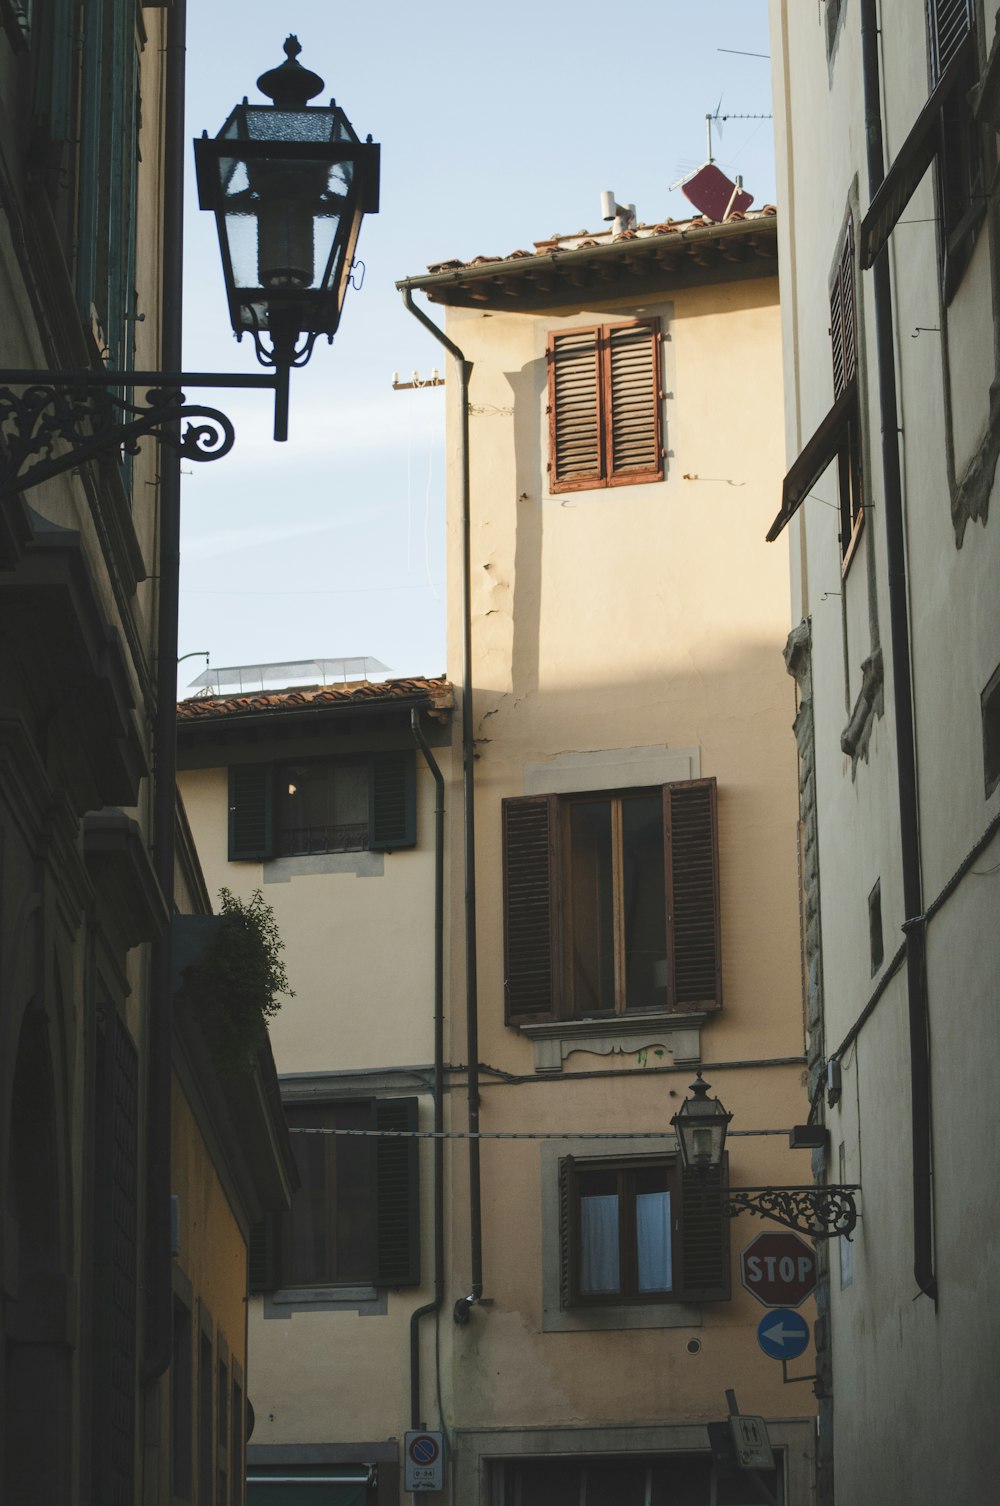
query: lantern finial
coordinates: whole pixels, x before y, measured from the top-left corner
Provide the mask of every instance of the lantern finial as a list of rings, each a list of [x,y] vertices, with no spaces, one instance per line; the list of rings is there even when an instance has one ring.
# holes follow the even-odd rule
[[[287,59],[281,65],[262,74],[257,80],[258,88],[271,99],[278,109],[295,110],[305,108],[309,100],[322,92],[325,87],[323,79],[318,75],[303,67],[297,60],[302,49],[297,37],[292,33],[283,44]]]

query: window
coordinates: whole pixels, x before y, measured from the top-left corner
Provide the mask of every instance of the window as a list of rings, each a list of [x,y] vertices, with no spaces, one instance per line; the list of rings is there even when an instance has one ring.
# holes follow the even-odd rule
[[[231,1408],[230,1410],[231,1440],[230,1496],[229,1506],[242,1506],[243,1496],[243,1482],[245,1471],[244,1451],[245,1429],[242,1376],[235,1359],[232,1366]]]
[[[857,402],[857,338],[853,223],[849,217],[841,252],[831,288],[830,304],[831,322],[830,329],[835,401],[851,391],[855,394],[855,400],[841,431],[837,457],[840,518],[840,542],[842,558],[846,566],[854,552],[864,519],[861,488],[859,429]]]
[[[985,793],[988,798],[1000,783],[1000,666],[998,666],[981,695],[981,708],[985,785]]]
[[[192,1344],[192,1319],[190,1307],[175,1295],[173,1301],[173,1324],[171,1382],[171,1427],[172,1495],[184,1501],[192,1500],[193,1478],[192,1443],[193,1409]]]
[[[881,967],[884,957],[884,948],[880,880],[877,880],[868,897],[869,936],[870,942],[870,963],[871,977],[875,976]]]
[[[565,796],[519,797],[503,801],[506,1020],[514,1025],[549,1019],[567,1020],[667,1010],[690,1011],[720,1007],[721,989],[715,780],[697,780],[652,788]]]
[[[524,1459],[493,1462],[491,1470],[493,1493],[490,1498],[500,1506],[669,1506],[701,1506],[710,1500],[721,1506],[744,1506],[748,1500],[763,1501],[765,1488],[773,1502],[785,1502],[781,1468],[755,1472],[761,1486],[747,1484],[748,1476],[735,1466],[730,1470],[714,1470],[710,1455],[687,1451],[668,1454],[639,1456],[620,1452],[613,1455]]]
[[[660,332],[656,320],[631,322],[550,333],[548,347],[548,410],[550,426],[549,490],[557,492],[662,480],[664,475],[661,430]]]
[[[414,1135],[353,1134],[349,1131],[414,1131],[417,1127],[417,1099],[287,1104],[285,1108],[301,1184],[293,1198],[291,1212],[280,1220],[257,1226],[251,1238],[251,1288],[267,1290],[282,1286],[368,1285],[394,1287],[419,1284],[418,1141]]]
[[[392,850],[416,845],[415,758],[411,749],[352,757],[300,760],[279,763],[235,765],[229,769],[229,860],[269,860],[274,857],[340,852]]]
[[[726,1299],[730,1295],[728,1222],[713,1191],[721,1185],[719,1172],[704,1188],[695,1173],[684,1173],[676,1157],[581,1160],[568,1156],[560,1162],[560,1202],[562,1306],[566,1307],[675,1301],[688,1302]]]

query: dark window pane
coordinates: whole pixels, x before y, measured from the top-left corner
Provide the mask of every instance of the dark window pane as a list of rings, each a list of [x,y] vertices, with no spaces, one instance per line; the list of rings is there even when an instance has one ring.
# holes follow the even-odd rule
[[[614,1008],[614,935],[611,807],[609,800],[576,802],[570,806],[571,893],[571,918],[570,937],[574,1014],[579,1017]]]
[[[288,1278],[291,1285],[370,1282],[374,1268],[374,1227],[372,1197],[372,1142],[369,1138],[316,1134],[292,1134],[292,1141],[302,1185],[294,1195],[290,1217]],[[288,1105],[285,1112],[291,1128],[370,1129],[370,1106],[363,1104]]]
[[[283,855],[300,855],[338,851],[365,850],[368,842],[368,771],[366,762],[316,761],[278,766],[277,772],[278,830],[278,852]]]
[[[622,799],[623,900],[626,971],[626,1008],[643,1010],[665,1004],[667,946],[662,797],[658,794]]]

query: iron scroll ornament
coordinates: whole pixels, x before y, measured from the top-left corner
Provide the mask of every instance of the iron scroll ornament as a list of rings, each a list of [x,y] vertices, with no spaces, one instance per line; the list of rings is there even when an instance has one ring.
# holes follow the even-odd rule
[[[744,1212],[773,1221],[815,1240],[823,1240],[841,1236],[850,1239],[859,1219],[854,1194],[861,1189],[858,1185],[842,1186],[815,1185],[800,1187],[720,1188],[719,1193],[723,1215],[732,1219]]]
[[[77,467],[84,461],[124,453],[137,454],[141,438],[154,437],[175,449],[182,458],[203,462],[222,458],[234,447],[235,431],[229,418],[215,407],[188,403],[182,390],[152,386],[145,392],[145,406],[102,387],[58,385],[35,382],[18,392],[8,387],[0,388],[0,496],[14,494]]]

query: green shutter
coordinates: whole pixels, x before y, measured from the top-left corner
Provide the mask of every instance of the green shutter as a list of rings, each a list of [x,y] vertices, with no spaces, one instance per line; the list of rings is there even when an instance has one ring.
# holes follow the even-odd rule
[[[254,1294],[275,1290],[280,1284],[279,1262],[280,1244],[280,1219],[278,1215],[270,1214],[251,1228],[248,1245],[248,1275],[249,1293]]]
[[[719,1189],[728,1184],[728,1157],[724,1157],[724,1167],[709,1171],[704,1181],[698,1172],[678,1168],[681,1191],[678,1229],[675,1224],[674,1254],[681,1271],[676,1291],[679,1300],[690,1302],[725,1301],[731,1296],[729,1220],[723,1213]]]
[[[553,1018],[557,993],[557,930],[554,920],[555,881],[554,874],[558,811],[554,796],[509,798],[502,802],[505,969],[505,1022],[510,1025]]]
[[[411,749],[371,754],[369,790],[369,849],[376,851],[413,847],[416,843],[415,752]]]
[[[668,923],[669,1007],[680,1012],[721,1008],[722,996],[718,851],[715,779],[705,779],[671,784],[664,787],[664,813]]]
[[[228,856],[230,861],[260,861],[273,857],[273,778],[271,765],[238,765],[229,768],[229,845]]]
[[[419,1219],[419,1140],[412,1134],[375,1139],[376,1253],[375,1285],[397,1287],[418,1285],[420,1280]],[[372,1102],[373,1128],[382,1131],[415,1131],[418,1127],[418,1105],[416,1097]]]

